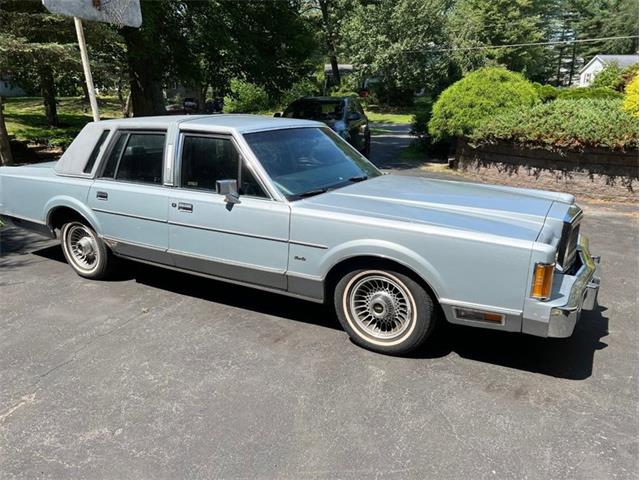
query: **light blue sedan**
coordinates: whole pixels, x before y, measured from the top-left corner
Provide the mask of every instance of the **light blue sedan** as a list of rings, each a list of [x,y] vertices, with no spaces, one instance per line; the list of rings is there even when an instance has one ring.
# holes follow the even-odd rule
[[[310,121],[242,115],[217,115],[120,119],[88,124],[57,163],[0,168],[0,214],[15,224],[60,239],[66,259],[79,275],[96,280],[107,276],[113,255],[318,302],[333,302],[340,322],[355,343],[379,352],[404,355],[422,345],[439,319],[458,324],[549,337],[570,337],[582,310],[595,308],[599,282],[599,259],[590,255],[586,238],[579,231],[582,213],[568,194],[381,174],[375,166],[323,124]]]

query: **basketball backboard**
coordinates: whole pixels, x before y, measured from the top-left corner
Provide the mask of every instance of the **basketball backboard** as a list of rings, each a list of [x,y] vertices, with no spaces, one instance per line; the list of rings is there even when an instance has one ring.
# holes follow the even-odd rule
[[[41,0],[46,9],[53,13],[79,18],[85,20],[100,21],[114,24],[120,27],[125,26],[136,27],[140,27],[142,23],[142,18],[140,6],[140,0]]]

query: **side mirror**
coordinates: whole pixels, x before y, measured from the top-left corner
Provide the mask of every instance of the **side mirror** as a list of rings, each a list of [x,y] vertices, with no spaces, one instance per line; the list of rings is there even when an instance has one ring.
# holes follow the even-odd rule
[[[216,180],[216,189],[217,193],[221,195],[225,195],[225,200],[227,203],[234,204],[240,203],[238,187],[237,180],[233,179],[227,179],[223,180]]]
[[[356,112],[353,112],[348,115],[348,121],[356,121],[361,119],[361,115],[360,114]]]
[[[281,117],[282,116],[281,112],[275,112],[273,116],[277,118]]]

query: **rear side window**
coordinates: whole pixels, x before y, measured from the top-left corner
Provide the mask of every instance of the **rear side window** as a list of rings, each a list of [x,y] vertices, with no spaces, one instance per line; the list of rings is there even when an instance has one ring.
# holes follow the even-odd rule
[[[162,184],[162,171],[165,137],[165,133],[121,133],[108,158],[102,177],[139,183]]]
[[[165,138],[165,134],[143,134],[133,133],[129,135],[129,139],[119,163],[116,173],[115,179],[142,183],[162,184],[162,173],[163,157]]]
[[[88,159],[87,163],[84,168],[83,173],[91,173],[101,148],[109,134],[111,130],[104,130],[100,136]]]

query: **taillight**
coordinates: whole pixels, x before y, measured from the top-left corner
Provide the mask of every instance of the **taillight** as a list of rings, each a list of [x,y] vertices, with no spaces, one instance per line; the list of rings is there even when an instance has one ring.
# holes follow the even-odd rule
[[[531,291],[531,297],[541,300],[549,300],[551,293],[553,281],[553,276],[555,268],[555,264],[549,264],[537,263],[535,267]]]

